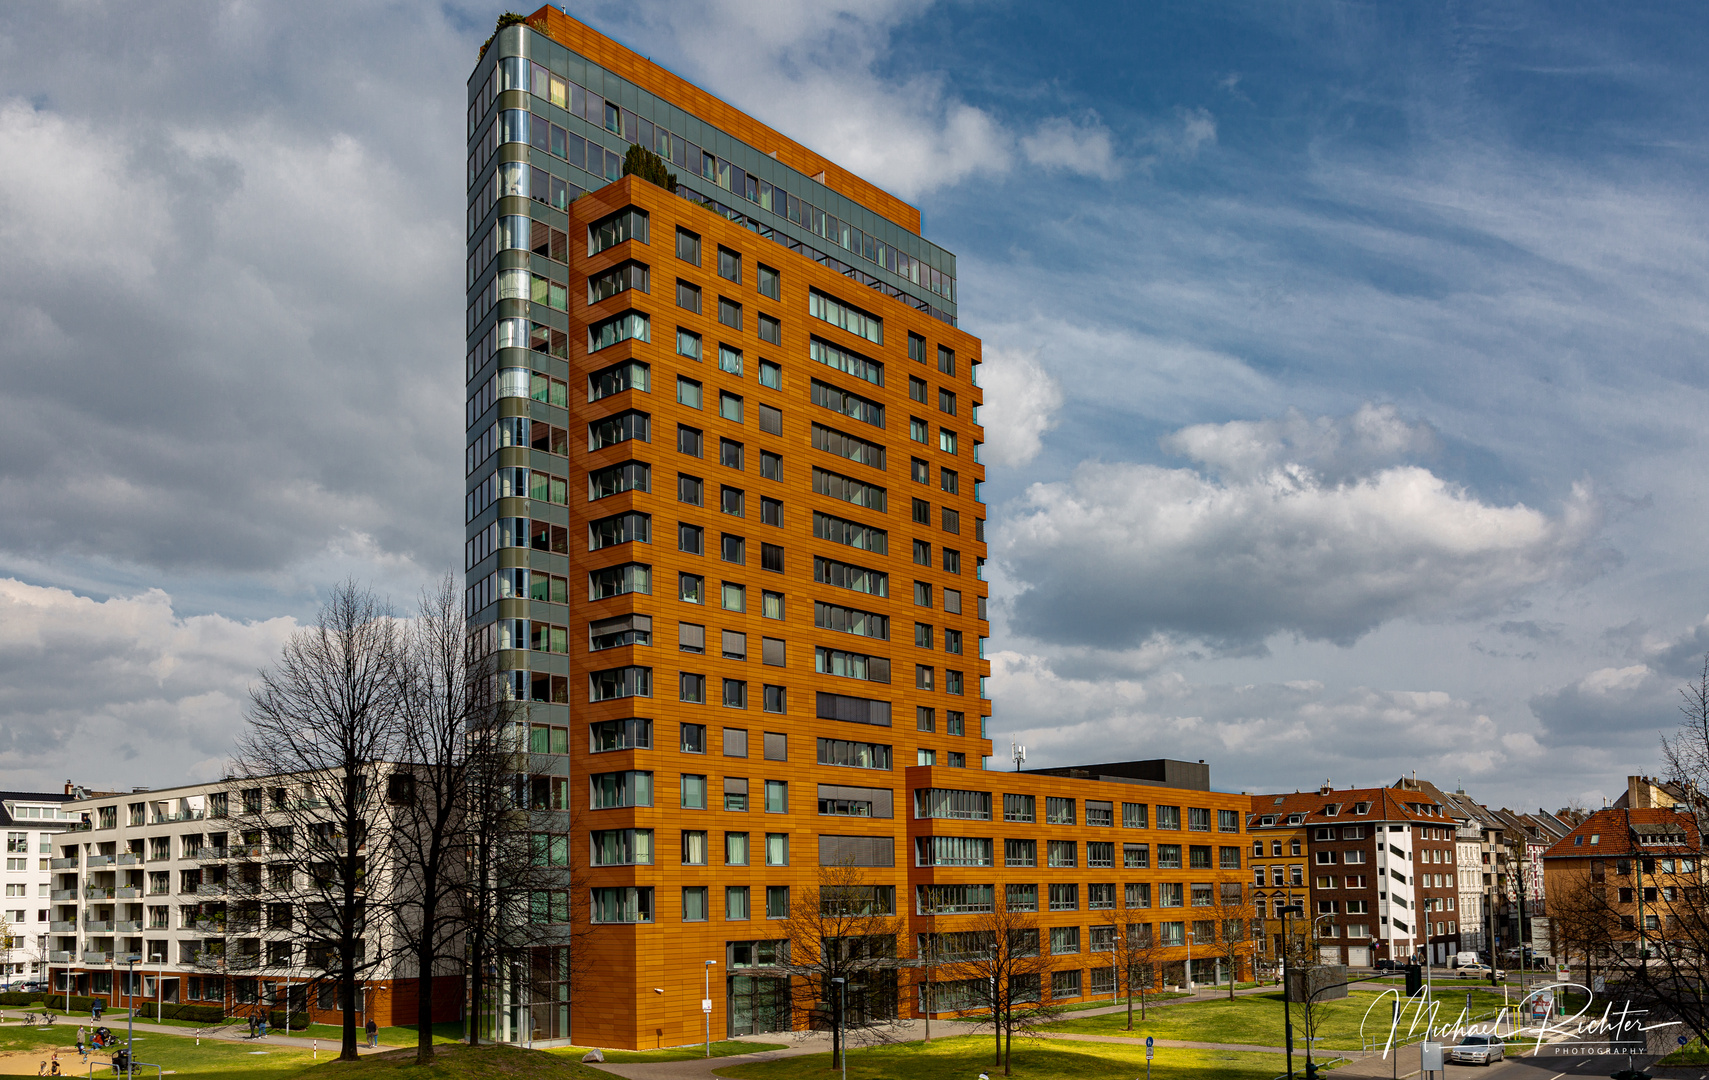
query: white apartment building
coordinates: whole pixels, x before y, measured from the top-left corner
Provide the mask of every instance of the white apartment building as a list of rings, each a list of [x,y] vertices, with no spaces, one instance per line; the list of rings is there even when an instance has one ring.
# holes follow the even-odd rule
[[[1483,879],[1483,844],[1482,833],[1475,822],[1469,821],[1460,824],[1456,831],[1457,876],[1460,911],[1461,949],[1468,951],[1482,951],[1488,947],[1485,923],[1486,918]]]
[[[7,929],[0,941],[0,983],[11,985],[27,980],[44,978],[49,956],[49,934],[52,888],[50,863],[56,835],[77,820],[62,808],[74,795],[67,793],[0,791],[0,829],[4,830],[6,842],[0,915]]]

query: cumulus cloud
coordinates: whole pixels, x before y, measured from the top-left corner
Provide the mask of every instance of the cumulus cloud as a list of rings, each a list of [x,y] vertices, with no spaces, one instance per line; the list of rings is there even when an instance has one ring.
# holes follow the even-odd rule
[[[1116,158],[1111,134],[1094,113],[1078,121],[1068,117],[1053,117],[1042,120],[1033,132],[1021,138],[1020,147],[1027,160],[1033,164],[1108,180],[1116,179],[1121,171]]]
[[[986,463],[1015,467],[1031,462],[1041,452],[1043,435],[1055,426],[1063,398],[1061,387],[1042,364],[1036,352],[1011,350],[989,346],[984,350],[980,373],[981,384],[985,392],[983,421],[987,440],[983,449]]]
[[[1529,733],[1506,730],[1473,702],[1442,690],[1383,689],[1364,686],[1329,688],[1315,680],[1238,684],[1196,682],[1171,665],[1131,677],[1072,675],[1047,654],[1001,651],[992,656],[992,684],[1002,704],[1003,736],[1029,745],[1029,764],[1039,766],[1160,757],[1210,760],[1215,785],[1268,791],[1330,781],[1338,785],[1386,783],[1410,769],[1439,779],[1497,777],[1503,769],[1536,760],[1540,749]]]
[[[248,687],[261,667],[272,661],[297,624],[287,617],[245,623],[214,615],[185,616],[175,612],[172,598],[158,590],[103,600],[0,578],[0,773],[11,788],[52,788],[65,779],[115,788],[219,777],[241,723]]]
[[[1325,482],[1339,482],[1365,475],[1378,468],[1430,454],[1437,449],[1437,436],[1431,425],[1403,420],[1393,406],[1366,403],[1350,416],[1309,418],[1293,407],[1280,419],[1192,425],[1171,434],[1162,441],[1163,448],[1208,466],[1227,479],[1252,479],[1288,465],[1304,465]]]
[[[1160,632],[1200,640],[1225,650],[1260,650],[1265,637],[1280,632],[1347,645],[1389,619],[1494,611],[1536,584],[1590,571],[1599,557],[1592,546],[1601,519],[1593,496],[1581,485],[1554,516],[1521,504],[1496,506],[1416,465],[1393,465],[1331,481],[1288,452],[1284,426],[1276,431],[1194,429],[1175,438],[1230,467],[1228,476],[1142,464],[1089,462],[1078,467],[1069,480],[1030,486],[1003,526],[1000,554],[1019,589],[1013,603],[1015,629],[1037,638],[1122,648]],[[1345,437],[1309,441],[1328,462],[1344,461]],[[1391,446],[1392,423],[1363,424],[1356,415],[1347,431],[1377,430],[1377,447]]]

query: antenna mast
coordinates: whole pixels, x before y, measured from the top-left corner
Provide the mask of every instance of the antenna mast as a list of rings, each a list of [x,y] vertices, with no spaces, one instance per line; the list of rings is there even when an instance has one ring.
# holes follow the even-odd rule
[[[1011,752],[1015,767],[1015,771],[1020,771],[1027,758],[1027,750],[1025,746],[1011,742]]]

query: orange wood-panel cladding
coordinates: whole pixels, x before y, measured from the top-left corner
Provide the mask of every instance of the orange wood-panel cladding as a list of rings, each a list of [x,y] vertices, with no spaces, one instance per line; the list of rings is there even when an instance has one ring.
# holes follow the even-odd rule
[[[819,834],[894,836],[898,866],[878,874],[906,895],[903,773],[921,747],[964,753],[973,771],[991,744],[979,735],[981,661],[977,563],[986,551],[973,530],[984,509],[972,496],[985,471],[972,458],[983,431],[971,423],[971,407],[983,397],[969,376],[979,341],[706,210],[633,177],[572,203],[572,326],[633,309],[650,315],[652,342],[626,342],[589,355],[580,329],[572,331],[570,467],[572,800],[581,809],[571,857],[586,866],[590,829],[653,828],[655,866],[593,869],[593,886],[653,885],[656,923],[639,927],[602,926],[591,937],[598,992],[583,995],[573,1018],[577,1042],[616,1046],[672,1045],[701,1036],[702,960],[713,960],[714,1036],[724,1032],[724,943],[780,936],[779,924],[764,919],[765,885],[789,885],[796,895],[817,883]],[[817,783],[895,788],[895,819],[817,818]],[[586,774],[632,769],[654,772],[654,807],[589,811]],[[649,212],[649,243],[629,241],[587,258],[584,226],[630,204]],[[890,685],[814,674],[815,643],[892,659]],[[883,317],[883,346],[808,315],[809,286]],[[891,744],[894,766],[889,772],[817,766],[819,736]],[[652,718],[654,749],[589,754],[586,724],[633,716]],[[890,616],[889,641],[814,628],[814,597]],[[889,573],[890,597],[882,598],[814,583],[815,553]],[[892,728],[816,719],[814,691],[892,701]],[[652,593],[586,601],[587,570],[634,561],[652,566]],[[588,652],[588,622],[630,612],[653,616],[653,644]],[[589,672],[631,665],[653,668],[653,697],[588,703]],[[811,491],[813,464],[885,487],[887,512],[866,510]],[[888,554],[858,550],[811,536],[813,509],[886,529]],[[651,414],[651,438],[586,452],[585,422],[633,408]],[[887,447],[883,472],[811,447],[810,424],[815,420]],[[586,502],[586,472],[630,459],[651,464],[651,489]],[[632,509],[652,515],[651,540],[587,552],[587,522]],[[584,376],[630,357],[650,364],[650,392],[630,391],[587,404]],[[587,310],[586,276],[630,259],[649,265],[651,292],[626,291]],[[813,361],[807,353],[810,333],[885,364],[882,388]],[[883,430],[810,403],[813,378],[884,403]],[[681,922],[683,885],[709,886],[710,923]],[[733,924],[722,921],[724,885],[749,885],[751,920]],[[708,830],[709,866],[681,867],[682,829]],[[679,776],[706,775],[709,810],[679,808]],[[750,867],[722,866],[725,831],[750,832]],[[724,777],[749,780],[747,813],[720,810]],[[706,755],[679,752],[678,724],[707,725]],[[789,834],[789,867],[763,866],[767,832]],[[680,671],[706,675],[706,704],[678,701]],[[682,455],[675,448],[679,422],[704,432],[704,458]],[[678,622],[706,627],[705,655],[678,651]],[[677,522],[703,526],[705,555],[677,551]],[[677,502],[679,471],[705,480],[705,506]],[[788,782],[789,813],[763,812],[764,781]],[[701,237],[701,266],[676,258],[678,224]],[[747,586],[746,612],[723,611],[717,595],[724,580]],[[723,678],[749,682],[747,710],[721,707]],[[696,410],[675,400],[679,373],[703,384],[703,408]],[[736,285],[716,272],[720,245],[742,255],[742,282]],[[678,572],[705,577],[703,604],[678,601]],[[723,659],[719,631],[746,632],[748,660]],[[703,335],[702,361],[675,354],[678,326]],[[746,565],[720,561],[720,533],[746,538]],[[675,306],[678,278],[701,286],[701,315]],[[725,726],[749,732],[747,759],[722,756]],[[718,507],[722,484],[745,491],[746,516],[726,515]],[[719,464],[719,438],[741,441],[745,460],[741,472]],[[720,295],[743,305],[743,330],[735,331],[716,318]],[[788,761],[763,760],[763,733],[788,735]],[[760,263],[780,271],[781,301],[756,290]],[[787,688],[787,715],[762,711],[764,684]],[[761,664],[763,637],[786,640],[786,667]],[[719,391],[744,398],[743,423],[719,418]],[[760,570],[761,543],[784,546],[784,573]],[[783,321],[782,347],[758,339],[760,312]],[[743,351],[741,377],[718,369],[719,342]],[[760,358],[782,364],[782,391],[758,385]],[[760,404],[782,409],[782,436],[759,431]],[[783,480],[760,478],[760,451],[783,454]],[[783,500],[782,528],[760,523],[761,496]],[[783,621],[761,617],[763,590],[785,594]],[[909,330],[927,338],[929,364],[909,361]],[[936,709],[936,734],[915,731],[916,705]],[[933,650],[913,646],[915,618],[934,627]],[[936,471],[946,466],[960,473],[960,494],[942,492]],[[915,662],[935,668],[935,690],[914,689]],[[931,461],[931,484],[913,483],[908,458]],[[910,415],[930,423],[930,445],[909,440]],[[913,606],[915,580],[933,585],[933,609]],[[939,343],[956,351],[955,376],[936,369]],[[912,563],[912,540],[931,542],[933,566]],[[907,375],[928,381],[927,404],[909,400]],[[959,536],[938,527],[945,504],[960,512]],[[944,692],[947,668],[966,673],[962,696]],[[932,524],[912,523],[911,499],[932,504]],[[961,655],[942,651],[945,626],[963,633]],[[946,711],[965,713],[965,736],[946,735]],[[960,615],[941,609],[946,585],[963,593]],[[938,427],[958,432],[957,454],[938,450]],[[939,386],[957,394],[956,416],[938,411]],[[961,552],[960,574],[942,569],[945,546]]]
[[[569,49],[718,128],[811,178],[822,172],[824,185],[918,235],[922,226],[918,209],[819,155],[719,99],[548,5],[528,16],[527,23]]]

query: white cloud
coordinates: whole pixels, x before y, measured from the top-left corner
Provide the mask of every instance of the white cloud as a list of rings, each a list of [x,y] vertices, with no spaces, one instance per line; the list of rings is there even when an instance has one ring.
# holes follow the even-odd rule
[[[1045,368],[1035,352],[1012,351],[987,345],[980,368],[980,380],[985,393],[982,418],[987,440],[983,449],[984,461],[989,464],[1017,467],[1032,461],[1041,451],[1043,435],[1055,426],[1063,398],[1061,387]]]
[[[297,623],[285,618],[243,623],[217,615],[182,616],[174,611],[172,598],[158,590],[104,600],[0,578],[0,775],[11,788],[54,787],[66,778],[113,789],[184,782],[192,763],[201,776],[217,775],[240,728],[249,686],[260,668],[272,661]]]
[[[1387,620],[1495,611],[1536,584],[1591,572],[1598,556],[1590,548],[1601,519],[1596,502],[1582,485],[1554,517],[1521,504],[1495,506],[1417,466],[1394,465],[1333,482],[1285,452],[1284,429],[1247,425],[1231,433],[1203,427],[1176,438],[1206,454],[1247,468],[1220,479],[1195,470],[1123,463],[1084,463],[1066,481],[1034,484],[1004,518],[999,552],[1019,590],[1013,602],[1014,628],[1032,637],[1119,648],[1160,632],[1198,639],[1223,649],[1251,651],[1276,632],[1347,645]],[[1374,421],[1378,446],[1387,445],[1391,425]],[[1329,440],[1338,455],[1346,443]]]
[[[1437,449],[1436,433],[1430,425],[1402,420],[1393,406],[1365,404],[1350,416],[1309,418],[1291,407],[1282,419],[1191,425],[1164,438],[1163,448],[1211,467],[1224,478],[1253,479],[1288,463],[1309,466],[1321,479],[1338,480],[1366,474],[1378,467],[1432,453]]]
[[[1051,117],[1041,121],[1032,133],[1021,138],[1020,147],[1028,161],[1033,164],[1108,180],[1116,179],[1121,171],[1115,155],[1111,134],[1094,113],[1080,122],[1068,117]]]

